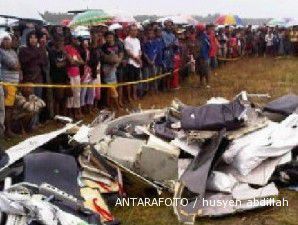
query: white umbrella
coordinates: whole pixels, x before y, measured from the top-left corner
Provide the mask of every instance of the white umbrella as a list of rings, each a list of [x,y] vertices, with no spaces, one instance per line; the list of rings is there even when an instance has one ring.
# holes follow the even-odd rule
[[[171,17],[171,18],[175,24],[177,24],[184,25],[182,24],[197,25],[198,23],[198,21],[191,16],[187,15],[177,15],[179,16],[175,16]]]
[[[298,26],[298,19],[297,18],[293,19],[289,20],[289,21],[286,25],[286,27],[289,27]]]
[[[75,36],[82,37],[88,37],[90,36],[90,32],[88,28],[89,27],[83,26],[78,26],[73,32],[72,34]]]
[[[198,23],[199,22],[192,17],[193,16],[185,15],[179,15],[175,16],[171,16],[159,18],[156,22],[164,23],[165,21],[169,20],[173,21],[173,23],[181,25],[189,24],[190,25],[197,25]]]
[[[130,14],[122,10],[116,9],[112,9],[114,10],[107,10],[107,13],[113,17],[112,22],[117,23],[135,23],[137,22],[134,17]]]
[[[113,24],[108,27],[108,30],[111,31],[119,30],[123,28],[122,25],[121,25],[118,23],[114,24]]]

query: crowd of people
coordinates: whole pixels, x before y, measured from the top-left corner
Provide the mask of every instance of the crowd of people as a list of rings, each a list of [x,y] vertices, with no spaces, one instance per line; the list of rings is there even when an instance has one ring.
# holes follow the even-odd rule
[[[124,104],[135,101],[145,96],[165,91],[179,89],[181,83],[191,74],[198,74],[200,78],[200,86],[210,88],[210,72],[218,67],[218,59],[234,58],[242,56],[274,56],[291,54],[292,48],[289,36],[289,30],[276,28],[263,27],[257,30],[253,30],[249,27],[239,29],[228,27],[217,29],[214,25],[177,27],[172,21],[168,20],[162,24],[152,23],[142,28],[136,25],[122,26],[111,29],[107,26],[90,27],[90,36],[74,36],[68,27],[55,26],[49,27],[39,27],[29,23],[22,27],[6,32],[2,32],[0,36],[0,81],[8,83],[24,83],[30,85],[22,87],[7,84],[0,87],[0,122],[7,137],[12,137],[17,132],[26,133],[38,128],[40,124],[52,119],[56,115],[66,115],[78,120],[82,119],[84,115],[96,112],[100,108],[109,107],[116,110],[123,110]],[[125,82],[133,82],[155,77],[166,73],[171,75],[150,82],[126,85],[116,85]],[[33,86],[35,84],[64,84],[71,85],[71,88],[45,88]],[[80,85],[98,85],[107,84],[109,88],[91,87],[80,87]]]

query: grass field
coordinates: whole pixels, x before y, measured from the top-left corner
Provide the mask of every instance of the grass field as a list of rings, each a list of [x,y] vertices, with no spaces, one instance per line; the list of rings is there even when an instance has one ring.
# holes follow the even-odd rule
[[[151,108],[159,108],[169,105],[173,98],[176,97],[187,104],[197,105],[205,103],[209,98],[220,96],[230,99],[242,90],[246,90],[250,93],[267,93],[274,98],[290,93],[298,94],[298,58],[279,59],[257,58],[243,59],[236,62],[230,62],[218,69],[217,74],[212,76],[211,85],[211,89],[201,88],[197,87],[198,83],[197,77],[192,77],[183,84],[179,90],[146,97],[133,105],[128,107],[133,108],[139,105],[144,109]],[[210,225],[294,225],[298,225],[298,193],[293,192],[286,190],[281,190],[280,198],[286,198],[289,202],[289,207],[271,208],[249,212],[246,212],[232,216],[217,219],[201,218],[197,220],[197,224]],[[165,207],[146,208],[142,207],[136,207],[120,208],[113,209],[115,216],[121,220],[123,225],[174,225],[179,224],[171,208]],[[26,137],[9,140],[0,140],[0,146],[6,148],[17,143]],[[139,183],[133,183],[128,190],[128,194],[131,190],[138,190],[137,196],[143,196],[145,192],[142,188],[138,187]],[[56,128],[56,124],[53,121],[44,128],[40,129],[37,133],[43,133]],[[254,101],[258,104],[262,104],[271,99],[259,99],[255,98]],[[86,118],[86,122],[90,122],[91,118]]]

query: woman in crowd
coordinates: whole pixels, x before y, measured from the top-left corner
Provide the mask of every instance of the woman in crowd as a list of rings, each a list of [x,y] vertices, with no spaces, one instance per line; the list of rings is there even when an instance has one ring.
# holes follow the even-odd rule
[[[93,79],[92,78],[92,71],[90,65],[90,55],[89,42],[86,38],[81,41],[80,52],[81,56],[84,62],[84,65],[80,66],[81,84],[92,84]],[[84,113],[89,114],[91,113],[92,107],[94,103],[95,93],[95,89],[93,88],[82,87],[81,90],[81,109],[82,109]]]
[[[80,85],[81,84],[80,73],[80,66],[84,65],[84,61],[82,59],[80,54],[79,53],[78,48],[80,43],[76,37],[72,36],[70,39],[70,43],[69,44],[65,46],[65,51],[67,54],[68,63],[67,66],[67,73],[70,80],[70,84],[74,86]],[[72,90],[72,96],[67,98],[67,105],[68,115],[73,117],[78,120],[83,118],[83,116],[81,112],[80,103],[81,100],[80,95],[80,88],[78,87],[73,87]]]
[[[17,54],[12,48],[12,40],[9,34],[6,33],[0,40],[0,57],[1,71],[0,73],[4,82],[14,83],[18,83],[19,81],[20,66]],[[17,89],[15,86],[4,86],[5,97],[4,101],[5,105],[5,128],[6,126],[5,134],[8,138],[14,136],[14,133],[12,131],[12,113],[15,101]]]
[[[36,84],[43,83],[43,68],[47,62],[44,59],[43,54],[40,48],[38,48],[38,40],[37,35],[35,30],[28,32],[27,39],[27,43],[25,47],[20,47],[19,52],[19,58],[21,66],[22,72],[22,82],[27,83],[31,83]],[[32,121],[31,128],[34,129],[39,125],[39,115],[36,115],[33,119]],[[34,93],[37,97],[42,98],[42,88],[40,87],[35,87],[34,89]]]
[[[89,33],[91,33],[90,48],[90,56],[89,65],[91,69],[92,84],[97,84],[97,85],[101,84],[101,76],[100,72],[101,66],[100,60],[101,54],[101,49],[99,46],[99,36],[98,32],[94,29]],[[100,87],[96,87],[95,89],[94,87],[94,95],[95,93],[94,100],[94,104],[93,111],[96,111],[96,108],[99,107],[99,102],[101,98],[101,89]]]
[[[54,85],[57,84],[69,84],[69,79],[67,73],[67,55],[64,48],[64,42],[63,37],[62,37],[57,36],[53,41],[53,46],[49,52],[50,68],[50,74],[51,80]],[[67,98],[69,94],[69,89],[59,88],[55,88],[53,94],[54,92],[54,113],[57,115],[66,115],[66,110],[65,106]]]

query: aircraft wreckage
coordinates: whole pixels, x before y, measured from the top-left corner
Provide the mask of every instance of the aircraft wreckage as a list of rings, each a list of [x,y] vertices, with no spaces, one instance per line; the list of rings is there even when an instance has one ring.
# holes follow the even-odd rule
[[[179,221],[188,224],[194,224],[196,218],[206,216],[217,217],[271,205],[269,204],[250,204],[251,201],[273,201],[278,195],[277,185],[289,186],[297,191],[298,183],[297,169],[298,135],[298,95],[287,95],[270,102],[264,107],[256,107],[248,98],[256,96],[242,92],[231,101],[221,98],[213,98],[201,106],[188,106],[175,99],[169,107],[162,109],[154,109],[136,112],[117,118],[110,112],[104,111],[89,125],[74,124],[70,118],[56,117],[68,123],[65,127],[47,134],[35,136],[10,148],[1,154],[0,165],[1,190],[0,195],[1,224],[40,224],[51,225],[98,224],[117,224],[121,223],[111,214],[110,207],[115,206],[115,200],[131,196],[126,191],[126,177],[131,176],[157,190],[158,194],[164,191],[172,193],[173,199],[187,199],[187,204],[173,204],[173,210]],[[224,204],[212,204],[212,202],[227,202],[230,201],[241,203],[232,205]]]

